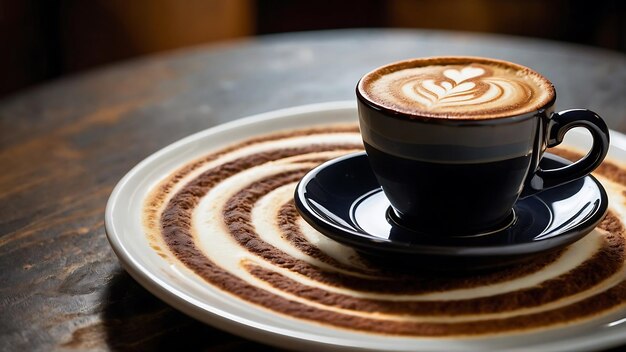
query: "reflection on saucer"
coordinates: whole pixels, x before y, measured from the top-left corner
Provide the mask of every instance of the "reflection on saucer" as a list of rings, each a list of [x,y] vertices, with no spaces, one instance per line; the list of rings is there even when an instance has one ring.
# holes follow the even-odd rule
[[[322,235],[310,226],[298,215],[293,200],[294,186],[307,171],[324,161],[362,149],[357,126],[331,126],[327,128],[299,130],[261,137],[213,153],[182,167],[154,188],[144,207],[145,230],[154,250],[164,257],[193,271],[207,283],[244,300],[285,315],[326,325],[372,333],[417,336],[458,336],[506,333],[557,326],[601,316],[626,303],[623,225],[626,214],[614,207],[595,230],[570,246],[549,253],[530,262],[501,269],[469,274],[460,271],[444,275],[427,270],[408,274],[377,265],[353,250]],[[607,187],[612,203],[624,204],[626,171],[606,162],[598,177]],[[351,197],[339,188],[335,193],[339,197]]]
[[[294,198],[297,209],[306,221],[323,234],[366,255],[370,255],[380,263],[394,266],[394,270],[421,269],[445,271],[489,269],[530,261],[575,242],[593,230],[606,214],[608,203],[607,195],[602,186],[594,177],[588,176],[518,200],[515,204],[509,218],[501,226],[491,231],[462,236],[439,233],[426,233],[399,224],[395,219],[395,215],[371,168],[366,153],[358,152],[333,159],[315,168],[305,175],[296,187]],[[547,153],[541,162],[542,169],[554,169],[566,166],[569,161]]]

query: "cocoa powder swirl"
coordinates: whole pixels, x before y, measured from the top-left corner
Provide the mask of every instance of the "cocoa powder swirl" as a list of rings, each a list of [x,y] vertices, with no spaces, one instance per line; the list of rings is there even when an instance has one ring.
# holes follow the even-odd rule
[[[554,97],[554,89],[549,81],[537,73],[525,67],[497,60],[460,58],[429,58],[402,62],[382,67],[367,74],[359,83],[359,92],[367,99],[380,106],[404,113],[432,117],[467,119],[485,119],[518,115],[537,110],[551,101]]]
[[[203,279],[206,284],[235,296],[246,302],[292,317],[321,324],[372,333],[415,336],[448,337],[505,333],[557,326],[594,318],[626,305],[626,271],[624,265],[624,210],[613,208],[597,229],[575,244],[530,263],[489,272],[448,275],[425,272],[408,274],[377,266],[351,249],[336,243],[320,234],[303,221],[295,210],[292,197],[295,184],[306,171],[323,161],[362,148],[357,127],[343,125],[283,132],[247,140],[209,154],[177,170],[155,188],[145,202],[144,220],[146,232],[156,252],[175,265],[184,266]],[[623,168],[607,161],[597,176],[609,185],[607,189],[612,201],[624,203],[626,185]],[[574,151],[563,151],[562,155],[575,158],[580,156]]]

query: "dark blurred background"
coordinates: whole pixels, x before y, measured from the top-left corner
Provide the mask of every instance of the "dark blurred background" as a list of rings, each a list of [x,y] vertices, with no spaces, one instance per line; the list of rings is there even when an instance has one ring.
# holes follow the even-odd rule
[[[323,0],[307,1],[285,0],[0,0],[0,66],[3,72],[0,81],[0,97],[41,82],[127,58],[193,45],[236,38],[283,32],[345,28],[425,28],[497,33],[552,39],[596,46],[626,52],[626,1],[620,0],[394,0]]]

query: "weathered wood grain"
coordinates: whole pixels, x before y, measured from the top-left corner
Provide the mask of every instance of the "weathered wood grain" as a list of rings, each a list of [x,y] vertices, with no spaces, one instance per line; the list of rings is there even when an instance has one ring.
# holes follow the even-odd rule
[[[482,55],[511,60],[530,66],[545,74],[556,83],[561,108],[586,107],[599,112],[613,129],[626,131],[626,57],[620,54],[577,46],[518,38],[421,31],[387,31],[358,30],[280,35],[186,50],[124,63],[54,82],[0,101],[0,350],[14,351],[83,350],[149,350],[178,348],[213,351],[276,350],[226,333],[200,323],[176,311],[144,290],[122,270],[106,239],[103,227],[104,206],[114,185],[131,167],[158,149],[188,134],[243,116],[295,105],[335,100],[353,99],[355,83],[361,75],[380,64],[409,57],[448,54]]]

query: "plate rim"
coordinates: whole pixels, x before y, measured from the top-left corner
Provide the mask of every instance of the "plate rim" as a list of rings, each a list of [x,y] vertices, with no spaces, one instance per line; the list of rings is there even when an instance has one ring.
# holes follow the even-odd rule
[[[347,350],[390,351],[397,350],[406,351],[418,349],[425,351],[467,350],[468,345],[449,345],[455,341],[461,342],[466,340],[435,339],[420,337],[391,336],[362,333],[358,331],[345,330],[346,333],[368,337],[383,338],[384,341],[372,344],[344,337],[338,338],[326,336],[324,340],[319,340],[320,336],[313,333],[301,332],[274,326],[236,315],[225,310],[197,300],[178,288],[163,280],[139,263],[124,242],[113,215],[123,191],[135,175],[152,163],[186,145],[228,131],[258,123],[268,122],[303,114],[326,114],[339,111],[354,111],[356,123],[356,101],[346,100],[302,105],[275,110],[238,119],[202,130],[172,143],[156,151],[138,163],[121,178],[113,189],[107,201],[105,212],[105,234],[113,250],[123,267],[134,279],[151,293],[172,307],[202,322],[248,339],[279,347],[284,347],[309,349],[330,348],[343,351]],[[597,333],[593,343],[588,340],[588,336],[576,336],[568,339],[568,351],[584,350],[590,347],[606,347],[622,342],[626,342],[626,324],[619,324],[618,331],[607,329]],[[626,151],[626,134],[611,130],[611,144]],[[417,342],[409,349],[397,349],[389,346],[399,339]],[[559,351],[564,347],[548,341],[530,347],[544,347],[548,350]],[[522,351],[529,347],[511,347],[499,348],[500,351]],[[291,318],[300,323],[314,324],[314,322]],[[489,344],[485,345],[477,344],[471,348],[488,348]],[[288,126],[283,128],[297,128],[300,126]],[[317,124],[309,121],[309,127]],[[470,341],[480,341],[479,337]]]

